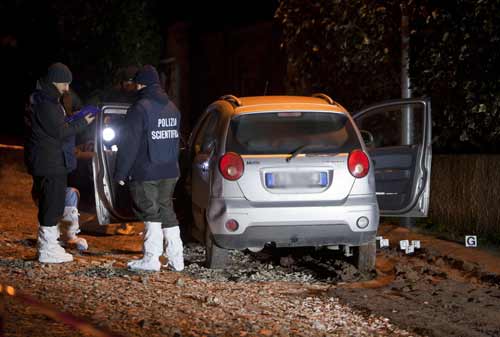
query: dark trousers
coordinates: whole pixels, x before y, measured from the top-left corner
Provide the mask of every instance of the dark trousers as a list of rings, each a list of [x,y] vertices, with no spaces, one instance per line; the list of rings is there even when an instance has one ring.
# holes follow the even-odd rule
[[[178,226],[178,221],[173,206],[173,192],[178,178],[173,178],[171,179],[164,179],[152,181],[132,181],[130,184],[130,190],[133,203],[133,208],[134,212],[141,221],[162,222],[162,228]]]
[[[67,174],[62,175],[46,176],[33,176],[33,180],[32,195],[33,199],[38,206],[38,219],[40,226],[55,226],[63,215],[65,205],[65,201],[67,182]]]

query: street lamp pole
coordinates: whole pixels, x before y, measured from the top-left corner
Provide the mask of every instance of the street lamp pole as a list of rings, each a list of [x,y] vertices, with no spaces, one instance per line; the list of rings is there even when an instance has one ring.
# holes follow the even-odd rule
[[[410,41],[409,30],[409,18],[407,12],[406,6],[402,3],[401,8],[402,15],[401,18],[401,98],[411,98],[412,94],[411,90],[409,72],[409,45]],[[413,112],[410,106],[408,106],[403,109],[402,120],[402,145],[412,145],[414,136],[413,134],[414,124]]]
[[[401,98],[411,98],[412,94],[409,73],[409,67],[410,63],[409,56],[409,45],[410,41],[409,26],[409,20],[408,11],[405,4],[401,4]],[[414,117],[412,107],[408,105],[403,107],[402,112],[402,119],[401,117],[402,128],[401,141],[402,145],[412,145],[414,141]],[[415,227],[415,218],[401,217],[400,224],[405,227]]]

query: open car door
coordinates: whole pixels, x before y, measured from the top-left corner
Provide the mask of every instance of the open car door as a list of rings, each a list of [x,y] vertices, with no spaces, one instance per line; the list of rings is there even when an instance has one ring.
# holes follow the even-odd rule
[[[113,177],[115,166],[117,152],[121,137],[125,137],[122,128],[129,104],[113,104],[111,105],[103,105],[100,112],[97,116],[95,123],[95,155],[92,162],[92,166],[95,190],[95,203],[97,218],[100,225],[106,225],[112,223],[118,223],[138,221],[132,211],[132,201],[130,197],[128,184],[121,186],[113,181]]]
[[[398,100],[386,101],[369,107],[353,115],[355,121],[365,142],[366,148],[371,158],[375,171],[376,192],[381,216],[422,217],[427,216],[429,206],[432,151],[431,144],[431,110],[430,101],[426,99],[400,99]]]

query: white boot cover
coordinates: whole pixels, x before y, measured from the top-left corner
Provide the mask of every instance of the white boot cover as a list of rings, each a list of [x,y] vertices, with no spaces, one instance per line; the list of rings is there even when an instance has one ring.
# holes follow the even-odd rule
[[[38,244],[39,262],[46,263],[60,263],[69,262],[73,260],[73,256],[65,252],[64,248],[60,246],[58,241],[59,235],[59,230],[57,226],[39,226],[38,237]]]
[[[164,254],[163,254],[168,261],[168,267],[175,271],[182,271],[184,268],[183,245],[180,235],[180,231],[179,226],[174,226],[176,227],[163,228],[163,232],[165,245]]]
[[[76,236],[80,232],[79,225],[79,215],[77,207],[67,206],[64,210],[62,221],[64,222],[65,232],[64,230],[62,241],[67,245],[71,246],[75,246],[77,250],[84,251],[88,249],[88,245],[87,241],[83,238]]]
[[[144,255],[142,259],[137,260],[133,260],[128,263],[128,268],[133,270],[160,271],[161,265],[159,258],[163,251],[163,234],[160,222],[144,222],[145,227],[144,230],[144,242],[143,249]]]

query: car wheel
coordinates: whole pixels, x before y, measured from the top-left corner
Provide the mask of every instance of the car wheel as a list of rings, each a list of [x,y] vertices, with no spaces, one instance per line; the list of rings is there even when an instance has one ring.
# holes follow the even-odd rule
[[[372,272],[375,269],[376,255],[376,243],[374,239],[368,243],[354,248],[354,262],[359,272],[366,273]]]
[[[206,251],[205,258],[206,256],[205,263],[206,267],[212,269],[223,269],[228,261],[229,255],[227,250],[220,247],[216,245],[214,241],[213,236],[208,226],[207,225],[205,232],[205,247]]]

